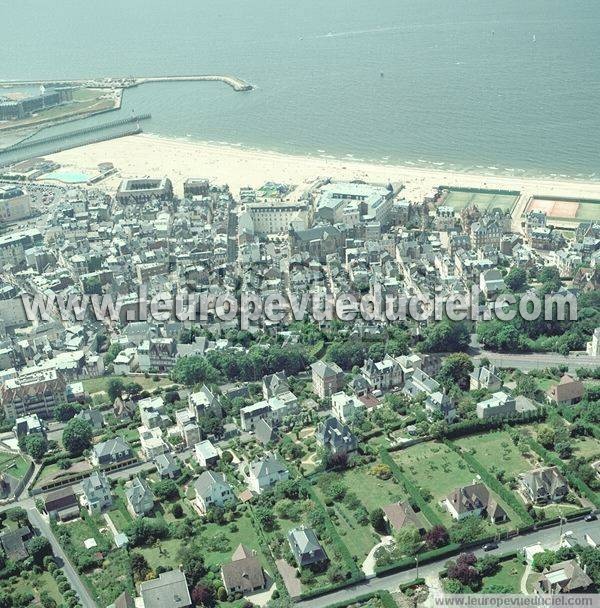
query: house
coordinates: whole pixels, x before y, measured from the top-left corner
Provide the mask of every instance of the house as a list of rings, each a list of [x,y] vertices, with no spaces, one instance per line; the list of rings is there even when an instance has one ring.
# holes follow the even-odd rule
[[[188,397],[188,410],[192,417],[198,418],[199,417],[208,414],[213,414],[221,419],[223,415],[222,407],[219,400],[209,388],[205,385],[203,385],[199,392],[191,393]]]
[[[285,371],[280,372],[264,376],[262,382],[263,398],[267,400],[272,397],[277,396],[282,393],[288,392],[290,389]]]
[[[104,425],[104,421],[103,416],[100,410],[91,407],[89,408],[83,409],[75,416],[78,418],[88,422],[94,431],[98,431],[102,429]]]
[[[419,513],[415,512],[413,508],[408,501],[401,502],[399,501],[381,507],[384,514],[384,518],[391,532],[396,532],[404,527],[413,527],[417,529],[422,536],[425,533],[426,527],[424,522]]]
[[[328,557],[325,551],[319,542],[314,531],[310,528],[303,526],[291,529],[288,533],[288,542],[297,565],[299,569],[307,566],[318,567],[325,565],[328,561]]]
[[[223,507],[226,503],[236,500],[232,488],[226,480],[224,474],[211,471],[204,471],[194,483],[194,487],[196,495],[195,503],[202,514],[206,514],[209,509],[213,507]]]
[[[214,466],[218,463],[219,457],[219,453],[210,440],[205,440],[195,445],[195,453],[198,463],[204,468],[209,468]]]
[[[254,431],[257,425],[260,420],[266,420],[275,424],[280,423],[286,417],[295,413],[298,409],[298,401],[295,395],[291,392],[287,391],[270,398],[242,408],[240,410],[240,425],[243,431]]]
[[[550,502],[559,502],[564,500],[569,491],[568,482],[555,465],[552,467],[542,467],[519,475],[519,481],[522,492],[527,499],[533,503],[538,504],[546,504]]]
[[[199,426],[196,424],[195,419],[187,408],[176,412],[175,414],[176,424],[186,447],[190,448],[200,442],[201,438],[201,432]]]
[[[24,437],[31,434],[38,433],[45,437],[46,431],[44,424],[37,414],[31,414],[16,419],[12,430],[17,440],[19,440]]]
[[[559,405],[571,405],[579,402],[583,398],[584,392],[584,386],[582,382],[573,378],[569,374],[564,374],[557,385],[550,388],[547,393],[547,397],[549,402]]]
[[[595,357],[600,357],[600,326],[594,330],[594,332],[591,341],[586,344],[586,350],[588,355]]]
[[[328,399],[332,394],[341,390],[344,384],[344,373],[338,365],[332,362],[327,362],[320,360],[312,364],[311,363],[313,391],[320,399]]]
[[[0,535],[0,544],[1,544],[7,559],[17,562],[28,557],[28,551],[25,542],[29,540],[33,537],[33,532],[27,525],[13,530],[7,530]]]
[[[441,391],[437,390],[427,395],[424,404],[425,409],[428,413],[428,418],[433,421],[434,415],[439,414],[448,422],[450,423],[454,422],[456,415],[456,410],[453,401],[445,391]]]
[[[157,456],[168,451],[168,447],[163,439],[163,433],[160,427],[149,428],[142,426],[137,429],[140,437],[140,444],[142,456],[148,460],[152,460]]]
[[[179,570],[171,570],[160,574],[158,578],[140,583],[139,590],[140,595],[143,604],[143,608],[188,608],[192,606],[192,603],[185,574]]]
[[[387,390],[394,387],[399,386],[403,383],[404,376],[402,367],[397,359],[391,356],[386,354],[382,361],[375,362],[373,359],[366,359],[361,370],[362,375],[368,382],[371,388],[375,390]]]
[[[459,521],[470,515],[486,516],[493,523],[506,521],[508,517],[506,513],[496,500],[490,493],[487,487],[481,483],[473,483],[472,485],[457,488],[450,493],[442,503],[442,505],[450,514],[455,520]]]
[[[480,288],[487,298],[489,298],[499,293],[505,289],[505,285],[504,280],[500,271],[494,268],[481,272],[480,277]]]
[[[343,423],[351,422],[354,418],[356,412],[364,409],[364,404],[355,396],[348,396],[342,391],[334,393],[331,397],[332,407],[332,412],[333,416]]]
[[[98,444],[93,447],[90,457],[92,465],[97,466],[103,466],[123,464],[133,459],[134,455],[128,443],[122,437],[118,436]]]
[[[474,369],[469,376],[470,380],[470,390],[486,389],[490,391],[499,391],[502,387],[502,381],[497,372],[495,366],[491,365],[489,366],[480,366]]]
[[[355,436],[353,435],[348,426],[340,422],[337,418],[330,417],[322,422],[316,434],[316,442],[325,449],[333,454],[343,453],[347,454],[356,450],[358,446],[358,442]]]
[[[94,471],[88,478],[84,479],[81,485],[83,493],[83,502],[91,514],[96,513],[100,513],[103,509],[108,508],[112,505],[112,500],[110,482],[103,472]]]
[[[279,482],[289,479],[289,472],[286,467],[282,464],[276,456],[272,455],[267,455],[266,457],[256,460],[249,465],[249,472],[248,476],[249,486],[252,491],[259,494]]]
[[[127,420],[131,420],[135,414],[136,407],[134,403],[128,398],[117,397],[113,404],[113,413],[118,421],[122,421]]]
[[[506,417],[514,415],[517,411],[515,398],[502,391],[497,391],[489,399],[479,402],[476,407],[476,412],[479,419],[487,419],[495,417]]]
[[[128,510],[133,517],[139,517],[148,514],[154,507],[154,503],[155,499],[154,495],[145,479],[136,476],[130,481],[125,484],[125,496]]]
[[[221,568],[221,577],[225,588],[228,594],[237,593],[251,593],[266,587],[267,582],[264,571],[259,560],[254,551],[240,544],[233,554],[231,562],[223,565]]]
[[[108,608],[135,608],[135,601],[131,595],[128,591],[124,591],[123,593],[118,596],[115,600],[113,604],[109,605]]]
[[[169,417],[166,413],[166,407],[163,398],[159,396],[156,397],[149,397],[138,402],[138,406],[142,425],[150,429],[157,428],[165,428],[172,423]]]
[[[157,469],[157,471],[162,478],[166,478],[173,479],[178,478],[181,474],[181,465],[178,459],[168,452],[166,453],[160,454],[154,459]]]
[[[255,428],[255,437],[258,442],[265,446],[272,442],[276,442],[279,438],[279,434],[274,424],[266,420],[262,419],[256,423]]]
[[[537,594],[547,594],[551,595],[567,593],[585,593],[591,591],[593,587],[593,581],[579,565],[575,559],[560,562],[544,569],[535,585],[534,592]]]
[[[79,503],[71,485],[56,490],[47,494],[44,498],[44,507],[49,516],[60,521],[65,521],[79,516]]]

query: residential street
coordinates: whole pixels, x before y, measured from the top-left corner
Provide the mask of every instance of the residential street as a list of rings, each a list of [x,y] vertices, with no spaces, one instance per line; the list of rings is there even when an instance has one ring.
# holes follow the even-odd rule
[[[400,584],[416,579],[418,571],[415,568],[408,570],[391,574],[386,576],[363,581],[351,587],[298,603],[299,608],[322,608],[341,601],[349,601],[360,595],[380,590],[395,591]],[[510,540],[499,543],[499,547],[493,554],[502,554],[518,550],[530,545],[538,543],[547,548],[551,548],[559,542],[560,526],[552,527],[518,536]],[[600,532],[600,521],[588,522],[582,520],[565,524],[563,528],[563,533],[569,530],[580,534],[591,531]],[[419,567],[418,576],[423,578],[435,574],[441,570],[448,557]],[[472,551],[479,556],[486,555],[482,549]]]

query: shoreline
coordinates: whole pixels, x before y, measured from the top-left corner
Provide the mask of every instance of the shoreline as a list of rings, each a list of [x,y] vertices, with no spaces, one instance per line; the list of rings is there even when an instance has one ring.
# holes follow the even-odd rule
[[[181,138],[170,138],[149,134],[141,134],[79,147],[47,156],[65,167],[82,171],[95,169],[100,162],[112,162],[120,175],[97,184],[102,189],[116,189],[121,178],[145,176],[170,177],[176,193],[181,194],[184,180],[190,177],[203,177],[217,184],[228,184],[234,194],[243,186],[257,187],[268,181],[299,185],[307,185],[324,176],[339,180],[358,179],[380,183],[403,182],[407,200],[419,201],[434,188],[441,185],[490,189],[518,190],[522,193],[600,199],[600,181],[589,181],[565,178],[512,176],[418,167],[410,165],[374,163],[345,158],[287,154],[279,152],[246,148],[241,145],[232,145]]]

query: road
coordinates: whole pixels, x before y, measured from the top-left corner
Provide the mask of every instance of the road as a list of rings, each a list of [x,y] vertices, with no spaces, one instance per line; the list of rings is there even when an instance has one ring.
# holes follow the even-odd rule
[[[38,528],[42,536],[46,537],[50,541],[55,556],[61,560],[63,570],[72,588],[78,595],[82,604],[86,608],[96,608],[96,603],[91,596],[64,552],[60,544],[57,540],[52,531],[50,526],[40,514],[35,507],[29,506],[27,510],[29,518],[34,527]]]
[[[584,367],[591,368],[600,367],[600,358],[587,355],[588,354],[572,354],[568,356],[564,356],[556,353],[500,353],[483,350],[472,358],[477,359],[486,358],[493,364],[500,368],[517,368],[525,371],[529,370],[566,365],[570,371],[574,371],[578,368]]]
[[[400,584],[412,581],[418,577],[424,577],[437,574],[444,566],[448,558],[443,558],[437,561],[419,567],[418,574],[415,568],[364,581],[350,587],[315,598],[296,603],[301,608],[323,608],[337,602],[349,601],[360,595],[382,590],[395,591]],[[533,544],[539,543],[546,548],[552,548],[559,544],[560,528],[558,525],[553,527],[521,535],[507,541],[501,541],[497,550],[491,553],[500,554],[513,552]],[[581,520],[574,522],[568,523],[563,526],[563,532],[569,530],[581,535],[585,532],[595,531],[600,533],[600,521],[588,522]],[[478,556],[482,556],[486,553],[481,549],[472,551]]]

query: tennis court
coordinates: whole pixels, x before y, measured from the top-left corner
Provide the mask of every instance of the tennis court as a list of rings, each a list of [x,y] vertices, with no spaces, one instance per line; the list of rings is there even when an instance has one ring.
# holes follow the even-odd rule
[[[485,190],[472,190],[448,189],[445,194],[440,204],[451,207],[458,211],[474,205],[482,212],[489,209],[498,208],[506,212],[510,212],[520,193],[501,193]]]
[[[546,217],[576,224],[583,221],[600,220],[600,201],[585,200],[577,201],[579,200],[539,198],[533,197],[530,201],[526,211],[543,211],[548,216]]]

